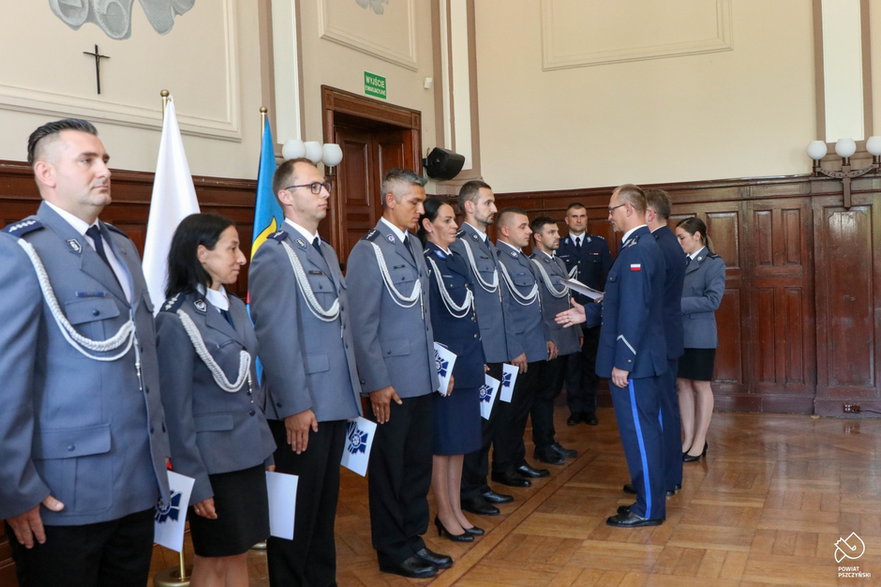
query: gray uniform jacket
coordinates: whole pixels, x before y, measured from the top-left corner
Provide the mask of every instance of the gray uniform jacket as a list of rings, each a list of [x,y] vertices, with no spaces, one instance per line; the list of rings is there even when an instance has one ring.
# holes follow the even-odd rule
[[[525,353],[528,362],[547,360],[547,340],[551,340],[550,333],[546,331],[542,314],[540,295],[533,301],[525,305],[511,291],[503,276],[500,277],[505,314],[505,326],[509,352],[512,358]],[[528,296],[537,282],[535,272],[531,261],[526,255],[503,243],[497,243],[496,250],[499,261],[507,270],[516,291],[520,296]]]
[[[685,348],[716,348],[718,344],[715,311],[719,308],[725,289],[725,265],[723,259],[703,248],[686,268],[682,296],[682,312]]]
[[[449,248],[462,256],[468,264],[472,279],[475,304],[482,344],[487,363],[501,363],[514,358],[507,350],[507,345],[501,293],[503,286],[499,280],[494,246],[488,239],[484,239],[472,226],[464,223],[458,234],[458,238]],[[467,254],[466,246],[471,252],[471,257]],[[490,285],[495,281],[495,289]]]
[[[0,519],[22,514],[51,494],[66,505],[61,512],[40,511],[45,525],[83,525],[117,519],[150,508],[169,497],[165,461],[170,454],[160,395],[152,307],[134,243],[112,226],[100,224],[105,247],[109,246],[127,274],[133,298],[127,300],[111,269],[101,259],[87,240],[44,202],[35,215],[6,227],[0,237],[0,295],[0,372],[3,406],[0,415]],[[98,341],[112,336],[132,317],[137,339],[127,353],[115,360],[101,361],[84,356],[65,339],[42,293],[33,265],[18,242],[21,238],[33,245],[41,259],[61,312],[79,334]],[[115,352],[93,352],[109,358],[126,349],[124,345]],[[136,350],[140,355],[141,384],[136,367]]]
[[[360,387],[357,377],[352,331],[350,327],[351,304],[347,295],[346,281],[341,273],[337,256],[332,247],[322,241],[320,254],[289,224],[283,222],[281,230],[270,236],[258,250],[250,266],[249,279],[251,310],[260,347],[260,354],[269,401],[267,416],[278,420],[311,408],[319,422],[351,419],[361,414]],[[328,322],[320,319],[310,310],[286,252],[285,244],[291,248],[302,266],[310,290],[320,308],[327,311],[338,298],[340,311],[336,319]]]
[[[231,326],[215,307],[197,292],[176,295],[166,302],[156,318],[158,351],[163,405],[165,409],[171,444],[173,471],[195,478],[190,503],[197,503],[214,495],[207,475],[238,471],[265,463],[276,447],[264,415],[264,397],[256,376],[257,341],[244,305],[239,299],[231,296],[229,312],[235,327]],[[184,329],[178,311],[184,312],[194,323],[205,344],[206,349],[229,382],[236,382],[239,372],[241,351],[247,351],[251,357],[251,385],[246,381],[236,392],[227,392],[218,386],[205,363],[197,354],[188,334]]]
[[[574,353],[580,351],[579,338],[580,329],[572,328],[565,328],[554,321],[557,314],[570,308],[570,296],[568,292],[560,298],[553,295],[544,280],[546,274],[552,287],[558,292],[567,289],[561,282],[568,278],[568,272],[564,263],[558,256],[551,257],[541,251],[537,251],[529,257],[537,267],[537,273],[540,291],[545,332],[549,333],[550,339],[554,341],[558,348],[558,357]]]
[[[423,396],[437,390],[439,385],[434,357],[433,336],[428,305],[429,286],[428,273],[419,239],[407,232],[412,254],[385,223],[381,221],[357,243],[349,255],[347,278],[352,299],[356,300],[352,312],[352,328],[354,333],[356,359],[363,392],[369,393],[392,385],[400,398]],[[382,276],[373,244],[378,245],[392,284],[404,298],[411,295],[417,283],[421,283],[421,298],[408,308],[400,306],[410,304],[393,297]]]

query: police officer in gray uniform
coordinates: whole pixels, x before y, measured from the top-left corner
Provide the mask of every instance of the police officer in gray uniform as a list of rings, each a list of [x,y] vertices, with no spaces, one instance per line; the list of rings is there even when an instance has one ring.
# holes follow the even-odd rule
[[[0,239],[0,293],[5,301],[0,308],[0,376],[3,381],[4,407],[0,413],[0,518],[4,518],[21,585],[145,585],[152,551],[154,505],[167,506],[168,492],[166,466],[170,452],[159,391],[153,310],[135,246],[121,231],[97,219],[103,208],[111,202],[109,157],[92,124],[75,118],[46,123],[31,134],[27,152],[43,202],[35,215],[6,227]]]
[[[458,206],[465,217],[456,239],[450,248],[466,260],[474,287],[474,299],[480,330],[480,336],[490,375],[500,381],[502,376],[502,364],[512,358],[508,356],[502,301],[495,247],[487,237],[486,228],[494,222],[496,212],[495,199],[491,187],[483,181],[473,179],[462,186],[459,193]],[[497,515],[501,511],[493,504],[506,503],[514,500],[511,495],[497,493],[487,484],[488,468],[488,455],[496,430],[500,409],[494,406],[488,419],[482,419],[482,449],[465,456],[461,491],[462,509],[480,515]]]
[[[565,264],[554,252],[560,247],[559,228],[551,217],[543,216],[533,220],[530,225],[533,241],[533,253],[530,258],[535,266],[540,292],[543,319],[545,327],[556,347],[556,355],[544,362],[539,379],[542,383],[536,389],[536,394],[531,413],[534,445],[534,457],[545,464],[562,465],[566,459],[577,457],[577,451],[566,448],[556,441],[553,421],[554,401],[562,388],[566,362],[580,351],[579,330],[570,328],[565,328],[555,322],[555,315],[570,308],[570,290],[563,282],[568,276]]]
[[[357,243],[349,255],[347,281],[352,299],[357,300],[351,312],[357,364],[362,389],[370,398],[370,412],[378,424],[370,456],[368,480],[372,539],[382,571],[417,578],[434,576],[438,569],[452,566],[452,558],[428,550],[421,536],[426,531],[429,517],[427,498],[432,468],[432,432],[431,395],[439,386],[434,356],[433,337],[427,299],[429,290],[428,273],[419,239],[408,232],[417,227],[425,198],[425,179],[408,170],[393,169],[385,174],[382,185],[383,215],[376,227]]]
[[[327,213],[330,186],[311,160],[295,159],[283,162],[274,173],[273,189],[286,217],[279,231],[269,237],[254,255],[249,275],[252,315],[255,325],[269,398],[268,415],[277,447],[275,458],[277,471],[299,475],[294,540],[271,537],[267,544],[270,584],[281,586],[306,585],[313,586],[334,585],[336,581],[336,560],[334,525],[340,482],[339,464],[344,449],[347,420],[360,415],[360,387],[357,376],[346,286],[334,249],[318,237],[318,226]]]
[[[556,356],[556,347],[546,330],[542,314],[539,287],[532,263],[521,250],[529,244],[531,231],[525,210],[518,208],[506,208],[499,213],[497,224],[497,252],[505,315],[505,325],[509,354],[515,356],[510,362],[520,368],[510,404],[501,401],[497,407],[502,410],[501,419],[496,438],[492,467],[492,479],[496,482],[515,487],[527,487],[531,485],[529,478],[547,477],[550,471],[531,467],[525,459],[523,436],[537,388],[541,383],[539,377],[545,361]]]

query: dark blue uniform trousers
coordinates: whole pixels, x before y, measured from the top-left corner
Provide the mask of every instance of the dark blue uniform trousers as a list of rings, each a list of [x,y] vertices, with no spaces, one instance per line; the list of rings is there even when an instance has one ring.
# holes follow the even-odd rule
[[[676,385],[677,359],[668,360],[668,371],[660,377],[661,392],[660,397],[660,415],[663,432],[665,468],[665,479],[664,486],[665,490],[671,490],[682,484],[683,468],[681,445],[681,418],[678,401]]]
[[[630,509],[634,514],[651,519],[664,519],[666,514],[665,491],[665,464],[663,448],[664,444],[659,415],[662,375],[642,378],[630,378],[628,388],[619,388],[610,381],[610,388],[620,435],[631,479],[636,490],[636,502]]]

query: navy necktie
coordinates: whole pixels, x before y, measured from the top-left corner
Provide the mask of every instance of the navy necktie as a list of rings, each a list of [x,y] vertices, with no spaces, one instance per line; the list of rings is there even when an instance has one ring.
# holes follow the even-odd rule
[[[582,247],[582,238],[584,237],[575,237],[575,247],[576,251],[580,252]]]
[[[230,312],[228,310],[220,309],[220,312],[224,319],[234,328],[235,328]]]
[[[312,241],[312,245],[315,250],[321,255],[323,256],[321,249],[320,240],[320,238],[316,236]]]
[[[686,262],[685,264],[687,268],[690,264],[692,260],[691,256],[686,255]]]
[[[409,240],[409,236],[405,232],[403,244],[407,249],[410,254],[411,258],[415,261],[415,257],[413,253],[411,245]]]
[[[94,249],[107,266],[114,272],[107,257],[103,242],[103,238],[97,225],[92,225],[86,230],[86,235],[90,237],[94,244]]]

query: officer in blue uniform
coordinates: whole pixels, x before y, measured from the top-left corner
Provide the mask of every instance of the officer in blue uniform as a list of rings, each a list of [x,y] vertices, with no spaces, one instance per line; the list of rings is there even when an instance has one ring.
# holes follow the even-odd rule
[[[662,524],[665,518],[665,504],[663,440],[659,418],[661,379],[667,370],[667,352],[662,320],[665,262],[659,247],[645,223],[646,202],[644,193],[637,185],[625,184],[615,189],[609,203],[609,221],[615,231],[624,233],[622,246],[607,278],[603,303],[603,320],[597,359],[597,374],[610,379],[610,387],[620,435],[632,481],[636,490],[636,503],[628,507],[622,506],[617,514],[606,519],[608,525],[620,527],[636,527]]]
[[[602,236],[589,234],[587,230],[587,211],[583,204],[576,202],[567,207],[565,221],[568,227],[568,235],[562,239],[557,254],[565,263],[570,276],[594,289],[602,290],[612,261],[607,241]],[[570,356],[566,363],[566,398],[570,413],[567,424],[575,425],[582,421],[590,425],[596,425],[597,390],[598,380],[595,373],[596,354],[599,337],[599,327],[584,325],[582,333],[583,341],[580,354]],[[576,292],[573,297],[579,304],[591,304],[591,300]]]
[[[28,153],[42,201],[36,215],[8,226],[0,237],[0,295],[0,378],[3,382],[0,421],[0,518],[4,518],[21,585],[105,584],[128,585],[146,584],[152,551],[154,507],[160,499],[168,504],[167,461],[170,451],[161,401],[152,307],[135,244],[119,230],[97,218],[111,199],[109,157],[93,125],[85,120],[67,119],[44,124],[30,135]]]

